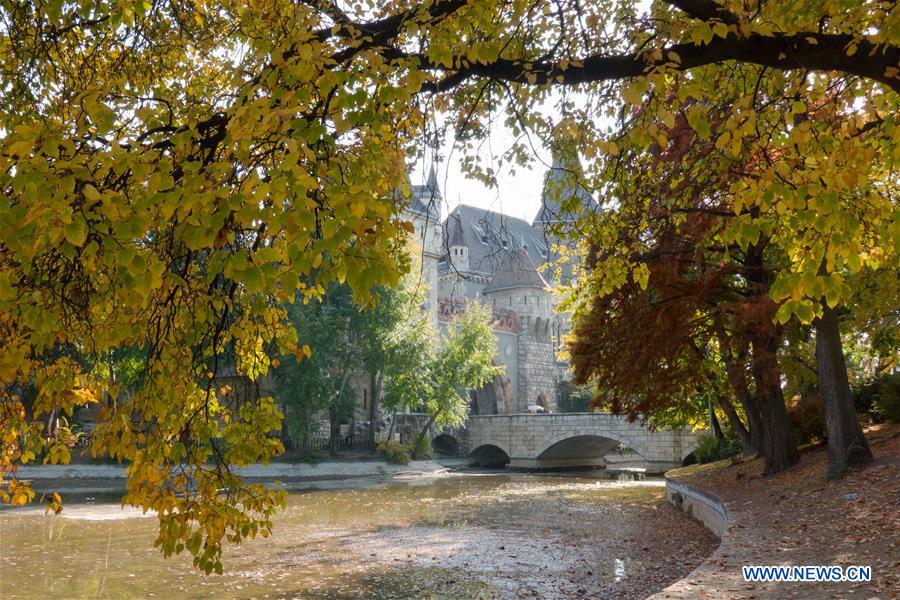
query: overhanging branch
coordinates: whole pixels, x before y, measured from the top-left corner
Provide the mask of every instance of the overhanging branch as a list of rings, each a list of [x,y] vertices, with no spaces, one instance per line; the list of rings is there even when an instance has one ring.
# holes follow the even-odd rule
[[[489,64],[473,64],[456,70],[437,82],[426,84],[423,90],[436,93],[449,90],[471,78],[489,78],[531,85],[573,85],[640,76],[665,65],[676,70],[683,71],[707,65],[735,61],[770,67],[783,70],[804,69],[823,72],[839,72],[881,82],[896,91],[900,91],[900,48],[875,44],[849,35],[810,33],[764,35],[754,34],[744,37],[732,33],[723,38],[716,37],[706,45],[687,43],[673,45],[663,49],[661,58],[653,60],[647,54],[599,55],[588,57],[572,65],[570,60],[565,69],[559,62],[528,62],[499,59]],[[418,60],[423,67],[439,71],[447,71],[419,55],[407,55],[388,49],[388,57]],[[855,52],[848,56],[848,48],[855,44]]]

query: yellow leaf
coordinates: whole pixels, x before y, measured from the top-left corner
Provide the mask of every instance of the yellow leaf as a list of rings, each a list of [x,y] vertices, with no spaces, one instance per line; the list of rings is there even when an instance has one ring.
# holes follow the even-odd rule
[[[66,240],[75,247],[80,247],[86,242],[88,231],[88,227],[84,217],[80,214],[76,214],[72,223],[65,226],[63,233]]]

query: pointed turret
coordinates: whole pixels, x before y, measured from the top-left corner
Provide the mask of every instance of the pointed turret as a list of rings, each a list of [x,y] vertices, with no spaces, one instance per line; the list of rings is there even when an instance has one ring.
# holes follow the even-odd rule
[[[549,226],[571,220],[584,210],[593,210],[595,206],[594,200],[589,192],[581,185],[580,181],[584,175],[576,154],[556,147],[553,152],[553,163],[544,178],[541,207],[531,224],[544,229]]]
[[[438,185],[436,173],[435,169],[433,164],[429,167],[429,172],[426,183],[426,189],[431,192],[435,194],[440,199],[440,191]]]
[[[440,204],[442,200],[441,192],[438,186],[436,173],[433,163],[429,170],[425,185],[411,185],[410,187],[412,194],[410,205],[410,210],[430,217],[439,220],[440,216]]]

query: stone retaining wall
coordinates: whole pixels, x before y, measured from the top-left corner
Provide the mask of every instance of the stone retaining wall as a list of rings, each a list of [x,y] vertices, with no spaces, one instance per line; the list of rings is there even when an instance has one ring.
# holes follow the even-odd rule
[[[721,540],[731,522],[727,508],[722,500],[716,496],[685,483],[674,479],[666,478],[666,496],[669,502],[689,515],[701,522]]]

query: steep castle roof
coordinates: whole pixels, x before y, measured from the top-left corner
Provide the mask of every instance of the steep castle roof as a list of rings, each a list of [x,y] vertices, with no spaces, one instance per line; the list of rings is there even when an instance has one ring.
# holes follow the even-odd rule
[[[425,185],[410,185],[411,193],[411,198],[408,199],[407,209],[414,213],[429,217],[439,221],[440,217],[440,204],[442,197],[437,181],[436,172],[432,164]]]
[[[454,208],[444,222],[444,253],[452,246],[467,246],[469,271],[492,275],[500,268],[504,253],[510,250],[524,250],[529,256],[533,265],[543,265],[550,255],[550,249],[541,231],[522,219],[507,216],[500,213],[468,205],[462,204]],[[445,259],[438,267],[442,272],[452,269],[450,262],[451,256],[445,255]]]
[[[528,253],[523,248],[505,251],[501,255],[500,261],[492,279],[482,291],[488,293],[507,289],[522,288],[528,288],[547,289],[548,285],[544,278],[538,272]]]

